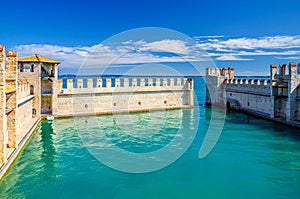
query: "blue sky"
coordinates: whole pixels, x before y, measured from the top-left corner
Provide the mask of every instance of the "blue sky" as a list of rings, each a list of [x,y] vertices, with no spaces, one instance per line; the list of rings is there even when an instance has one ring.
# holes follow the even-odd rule
[[[143,51],[127,52],[127,60],[118,62],[118,67],[125,67],[129,64],[139,64],[135,59],[142,63],[154,61],[163,63],[176,62],[173,53],[187,56],[183,50],[188,48],[192,50],[201,48],[208,52],[217,66],[232,66],[241,74],[268,74],[269,64],[274,63],[286,63],[290,61],[298,62],[300,58],[300,28],[299,24],[300,14],[299,10],[300,2],[296,0],[278,1],[237,1],[233,0],[221,1],[179,1],[175,0],[169,1],[156,0],[148,1],[94,1],[90,0],[80,1],[16,1],[12,3],[8,1],[1,2],[1,13],[2,17],[0,36],[0,42],[6,45],[6,49],[17,49],[21,56],[36,53],[56,58],[62,61],[61,68],[62,73],[75,72],[74,68],[79,66],[88,53],[105,40],[118,33],[135,28],[148,27],[159,27],[171,29],[182,33],[196,40],[192,46],[173,38],[162,37],[155,41],[146,41],[147,39],[139,38],[128,43],[128,49],[136,46]],[[164,52],[152,50],[156,45],[163,46],[172,53],[168,55]],[[102,52],[107,46],[102,47]],[[130,54],[132,60],[128,60]],[[167,47],[172,46],[174,50]],[[135,42],[140,42],[137,46]]]

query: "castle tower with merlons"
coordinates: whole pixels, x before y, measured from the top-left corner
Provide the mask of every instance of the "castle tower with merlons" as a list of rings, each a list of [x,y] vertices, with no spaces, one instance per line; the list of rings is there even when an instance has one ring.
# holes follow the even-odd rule
[[[266,79],[239,78],[235,78],[233,72],[226,72],[229,70],[225,68],[208,68],[206,76],[207,86],[207,99],[205,103],[215,105],[222,105],[259,116],[295,126],[300,126],[300,62],[297,66],[294,62],[287,64],[280,64],[278,67],[275,63],[270,65],[270,77]]]

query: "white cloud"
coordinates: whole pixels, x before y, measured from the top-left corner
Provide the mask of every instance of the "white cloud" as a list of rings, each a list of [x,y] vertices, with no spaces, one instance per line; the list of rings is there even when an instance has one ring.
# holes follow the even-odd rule
[[[80,67],[82,64],[94,67],[99,67],[111,64],[130,64],[147,63],[170,62],[200,61],[199,59],[190,52],[190,47],[180,40],[162,40],[159,41],[147,43],[143,41],[128,41],[116,46],[110,46],[102,44],[91,46],[68,47],[55,45],[37,44],[24,45],[16,46],[15,49],[19,52],[19,56],[24,56],[37,53],[48,57],[56,59],[61,61],[63,67]],[[156,55],[151,52],[170,52],[175,55],[163,56]]]
[[[256,38],[248,38],[244,37],[240,38],[227,38],[223,37],[219,38],[208,38],[198,39],[198,44],[196,44],[196,47],[201,48],[208,51],[208,54],[218,60],[248,60],[248,58],[240,58],[240,56],[252,56],[251,59],[253,59],[253,56],[285,56],[283,55],[296,57],[300,56],[300,35],[296,35],[294,36],[268,36]]]
[[[149,63],[170,62],[207,61],[211,56],[214,60],[231,61],[241,61],[252,60],[259,56],[275,56],[276,59],[291,59],[295,60],[300,58],[300,35],[290,36],[271,36],[255,38],[227,38],[223,36],[214,35],[212,36],[200,36],[196,37],[197,43],[191,45],[181,40],[162,40],[147,42],[142,40],[136,41],[131,40],[112,46],[104,44],[100,44],[91,46],[81,46],[71,47],[54,45],[40,44],[21,45],[14,48],[19,52],[19,56],[24,56],[37,53],[45,56],[62,61],[61,67],[68,68],[79,67],[86,60],[85,64],[95,67],[105,66],[109,64],[130,64]],[[168,51],[170,54],[163,53]]]
[[[295,48],[299,48],[300,46],[300,35],[296,35],[294,36],[270,36],[255,38],[245,38],[247,37],[239,38],[232,38],[225,40],[221,40],[217,39],[213,40],[207,40],[207,42],[203,43],[199,43],[198,46],[206,50],[219,49],[217,48],[224,49],[251,49],[266,48],[273,49],[275,48],[280,49]]]
[[[287,56],[285,57],[281,56],[277,56],[276,58],[275,56],[275,59],[284,60],[300,60],[300,56]]]
[[[206,36],[195,36],[192,38],[197,39],[204,39],[217,38],[222,38],[225,36],[221,35],[208,35]]]
[[[168,52],[178,54],[188,54],[190,53],[190,49],[189,46],[187,46],[185,42],[181,40],[159,40],[161,41],[157,41],[149,43],[144,43],[143,46],[142,50],[145,51],[165,52]]]
[[[227,51],[229,52],[225,54],[224,52],[212,52],[214,53],[209,52],[208,54],[211,56],[220,56],[224,55],[239,56],[264,56],[287,55],[295,55],[300,54],[300,50],[298,51],[293,50],[283,51],[267,51],[263,50],[247,51],[242,50],[240,51]]]
[[[221,56],[216,58],[217,60],[228,61],[228,60],[235,61],[240,61],[253,60],[251,59],[245,58],[241,58],[236,56],[230,55],[223,55]]]

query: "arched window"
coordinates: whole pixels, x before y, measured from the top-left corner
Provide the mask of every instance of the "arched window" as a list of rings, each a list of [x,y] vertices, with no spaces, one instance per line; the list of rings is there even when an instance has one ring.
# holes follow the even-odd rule
[[[36,109],[32,109],[32,115],[36,115]]]
[[[30,95],[34,95],[34,86],[32,85],[30,85]]]

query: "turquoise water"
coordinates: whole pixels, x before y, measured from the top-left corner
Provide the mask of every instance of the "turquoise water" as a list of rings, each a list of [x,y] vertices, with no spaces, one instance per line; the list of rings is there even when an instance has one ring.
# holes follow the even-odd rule
[[[275,198],[300,198],[300,130],[232,111],[227,112],[223,131],[215,147],[205,158],[199,159],[198,154],[208,127],[212,109],[203,105],[204,94],[203,83],[198,80],[196,84],[199,103],[195,110],[176,110],[145,113],[60,119],[56,119],[52,122],[43,121],[9,172],[0,183],[0,198],[7,198]],[[91,150],[91,145],[94,140],[101,142],[104,134],[107,140],[117,146],[133,153],[150,153],[163,149],[166,145],[177,147],[171,140],[186,136],[177,132],[181,129],[191,129],[195,127],[192,123],[199,120],[199,126],[197,133],[191,145],[178,160],[166,167],[159,170],[147,173],[128,173],[115,170],[98,161]],[[108,148],[111,146],[103,144],[102,149]]]

